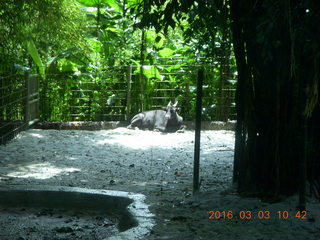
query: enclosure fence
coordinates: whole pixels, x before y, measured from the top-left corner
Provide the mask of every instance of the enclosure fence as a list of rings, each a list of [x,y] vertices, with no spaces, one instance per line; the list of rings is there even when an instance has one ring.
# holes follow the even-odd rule
[[[180,115],[186,120],[193,120],[195,115],[196,90],[197,72],[201,66],[193,66],[187,65],[175,70],[173,65],[153,65],[151,66],[113,66],[106,68],[103,72],[92,74],[47,74],[47,79],[41,83],[40,99],[40,114],[41,120],[50,121],[128,121],[134,115],[140,111],[158,109],[167,105],[169,101],[177,101],[180,108]],[[215,78],[214,68],[208,66],[205,70],[205,79],[203,87],[203,105],[202,114],[203,120],[216,120],[225,121],[229,119],[235,119],[235,80],[230,78],[223,84]]]
[[[4,144],[13,138],[21,131],[25,129],[30,125],[37,121],[39,117],[39,86],[38,75],[31,75],[27,74],[23,75],[15,74],[16,75],[4,76],[0,76],[0,144]]]
[[[37,121],[129,121],[133,115],[141,111],[157,109],[165,107],[168,103],[178,101],[179,113],[186,121],[194,121],[196,109],[196,92],[197,74],[200,68],[204,70],[205,76],[203,84],[202,107],[202,120],[213,121],[221,121],[234,120],[236,116],[235,105],[235,76],[217,71],[217,67],[213,64],[199,65],[187,65],[181,60],[182,64],[168,64],[168,61],[164,64],[137,66],[133,65],[123,66],[108,66],[102,71],[89,73],[73,72],[67,72],[56,74],[46,73],[44,80],[37,75],[25,74],[17,74],[6,76],[0,76],[0,143],[3,144],[14,137],[21,131]]]

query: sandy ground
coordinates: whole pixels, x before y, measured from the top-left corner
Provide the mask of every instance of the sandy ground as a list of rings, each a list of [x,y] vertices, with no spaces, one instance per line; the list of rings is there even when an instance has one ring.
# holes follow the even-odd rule
[[[64,186],[127,191],[146,194],[146,203],[150,205],[150,209],[155,215],[156,225],[145,239],[250,239],[254,240],[273,239],[320,239],[320,203],[309,198],[307,218],[302,220],[303,214],[299,217],[296,208],[299,199],[295,196],[287,198],[282,202],[272,204],[263,202],[255,198],[242,198],[233,192],[231,186],[233,164],[234,136],[233,131],[202,131],[201,136],[201,165],[200,169],[201,191],[196,197],[192,195],[193,158],[194,146],[194,132],[165,134],[158,132],[135,130],[129,130],[121,127],[113,130],[90,131],[62,130],[42,130],[34,129],[23,132],[15,139],[8,144],[0,147],[0,185],[43,185]],[[45,239],[74,239],[59,235],[59,231],[66,231],[77,238],[72,227],[59,228],[51,234],[47,234]],[[1,233],[6,226],[5,219],[16,214],[15,210],[11,212],[0,211],[0,239],[6,239]],[[88,220],[85,226],[92,226],[88,228],[82,227],[80,232],[94,231],[96,227],[89,225],[96,221],[100,228],[99,219]],[[104,239],[97,234],[87,237],[91,234],[80,234],[77,239]],[[30,234],[26,236],[19,234],[8,239],[32,239]],[[32,226],[28,226],[33,236],[37,234]]]

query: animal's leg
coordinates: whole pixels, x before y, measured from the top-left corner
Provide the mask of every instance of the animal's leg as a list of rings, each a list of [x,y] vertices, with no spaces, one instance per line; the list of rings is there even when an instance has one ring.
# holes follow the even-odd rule
[[[175,131],[178,133],[184,133],[185,128],[186,130],[186,125],[182,125],[179,130]]]
[[[159,126],[155,126],[154,131],[156,131],[159,132],[157,131],[165,132],[166,128],[166,127]]]
[[[136,115],[133,117],[129,126],[126,127],[130,129],[131,129],[135,127],[140,127],[142,123],[142,119],[140,115],[138,115],[140,114]]]

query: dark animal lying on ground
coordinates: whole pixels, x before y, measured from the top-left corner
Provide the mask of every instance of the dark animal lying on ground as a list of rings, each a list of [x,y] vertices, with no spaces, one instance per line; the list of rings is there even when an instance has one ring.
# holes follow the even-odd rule
[[[182,125],[183,118],[177,114],[177,102],[172,105],[171,100],[164,110],[155,110],[143,112],[136,115],[132,118],[131,123],[127,128],[133,128],[137,127],[141,129],[158,130],[164,132],[183,132],[186,126]]]

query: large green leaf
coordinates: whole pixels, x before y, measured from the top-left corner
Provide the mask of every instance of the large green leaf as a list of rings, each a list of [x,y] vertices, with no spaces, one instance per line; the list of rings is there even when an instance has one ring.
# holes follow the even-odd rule
[[[87,39],[87,40],[91,47],[95,52],[100,52],[103,45],[100,41],[97,40],[99,39],[94,38],[91,38]]]
[[[30,37],[26,40],[25,44],[26,43],[27,50],[30,55],[35,63],[38,67],[39,68],[39,72],[42,78],[45,79],[45,67],[47,67],[43,64],[41,59],[38,53],[38,51],[31,37]]]
[[[163,46],[164,42],[162,34],[156,33],[156,31],[151,30],[147,30],[149,31],[146,31],[146,37],[147,43],[151,44],[158,48],[161,48]]]
[[[155,44],[154,45],[158,48],[162,48],[164,44],[164,36],[163,38],[162,34],[158,34],[158,35],[155,40]]]
[[[58,62],[58,67],[60,72],[77,72],[78,70],[78,69],[74,63],[73,62],[66,59],[60,59],[56,62]]]
[[[74,47],[68,49],[63,51],[59,54],[54,57],[50,58],[47,63],[48,64],[46,65],[50,67],[51,64],[61,59],[65,58],[74,53],[78,51],[78,49]]]
[[[154,43],[157,36],[156,32],[154,31],[149,31],[151,30],[147,31],[146,31],[145,35],[146,37],[146,41],[149,43]]]
[[[86,6],[91,7],[95,7],[99,5],[97,4],[100,4],[104,2],[103,0],[78,0],[78,2]]]
[[[163,49],[158,52],[160,57],[171,57],[174,53],[175,52],[171,49],[169,48],[165,48]]]
[[[182,63],[173,65],[165,68],[165,70],[169,72],[176,71],[180,69],[185,65],[187,65],[187,63],[185,62]]]
[[[121,7],[118,5],[116,0],[78,0],[78,2],[88,7],[97,7],[101,4],[103,4],[107,5],[112,8],[116,11],[119,12],[121,11]]]
[[[143,66],[143,73],[148,79],[155,78],[161,80],[161,76],[159,71],[158,70],[155,66]]]
[[[158,69],[156,68],[158,67],[152,66],[143,66],[143,74],[147,79],[151,79],[154,78],[160,80],[162,79],[160,78],[162,78],[160,73]],[[136,74],[139,74],[141,72],[140,68],[137,68],[135,71]]]

